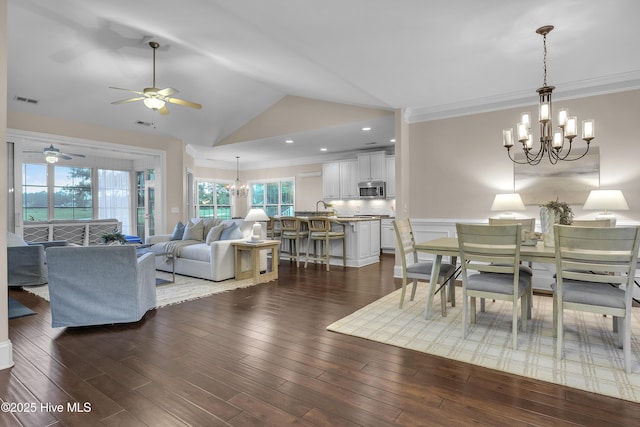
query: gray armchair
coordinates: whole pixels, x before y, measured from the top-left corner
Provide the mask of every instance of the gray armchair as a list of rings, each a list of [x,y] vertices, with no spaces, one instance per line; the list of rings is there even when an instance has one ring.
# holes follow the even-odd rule
[[[54,246],[65,246],[69,243],[65,241],[56,241],[37,243],[27,243],[20,237],[13,233],[8,233],[7,238],[7,282],[9,287],[14,287],[42,285],[47,283],[47,276],[46,257],[45,252],[46,248]]]
[[[133,322],[139,321],[147,311],[156,306],[155,263],[154,254],[148,253],[136,258],[135,246],[108,246],[74,247],[53,247],[47,250],[50,301],[53,327],[83,326]]]
[[[41,245],[27,245],[23,246],[13,246],[7,248],[8,287],[18,287],[26,285],[41,285],[47,283],[47,273],[45,253],[45,248]]]

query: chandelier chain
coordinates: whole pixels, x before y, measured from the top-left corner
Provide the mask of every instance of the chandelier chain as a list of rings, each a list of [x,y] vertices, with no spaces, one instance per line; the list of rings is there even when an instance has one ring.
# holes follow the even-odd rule
[[[547,53],[546,38],[546,34],[544,34],[543,37],[543,74],[544,78],[543,82],[543,86],[547,86]]]

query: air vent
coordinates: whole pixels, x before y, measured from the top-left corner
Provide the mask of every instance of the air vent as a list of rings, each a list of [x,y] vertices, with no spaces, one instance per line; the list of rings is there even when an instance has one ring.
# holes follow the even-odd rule
[[[33,99],[19,96],[15,96],[14,99],[14,100],[24,102],[34,104],[36,104],[40,101]]]
[[[147,127],[152,125],[153,124],[149,122],[139,121],[134,122],[138,125],[144,126],[148,126]]]
[[[375,145],[378,143],[376,142],[368,142],[363,145]]]

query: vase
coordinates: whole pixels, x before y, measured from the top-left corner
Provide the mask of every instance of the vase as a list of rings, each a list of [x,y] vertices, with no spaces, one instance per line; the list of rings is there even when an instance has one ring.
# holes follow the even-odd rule
[[[541,207],[540,212],[541,227],[543,238],[543,242],[545,247],[555,247],[554,236],[554,232],[553,228],[554,224],[559,222],[559,215],[555,210],[549,209],[545,207]]]

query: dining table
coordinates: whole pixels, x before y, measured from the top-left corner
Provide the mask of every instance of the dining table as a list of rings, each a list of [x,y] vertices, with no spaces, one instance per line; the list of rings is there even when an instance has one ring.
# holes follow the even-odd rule
[[[434,258],[425,310],[425,319],[429,318],[434,296],[436,289],[437,279],[440,273],[440,268],[443,256],[447,256],[452,257],[452,264],[455,264],[456,260],[459,255],[459,250],[458,239],[455,237],[441,237],[429,241],[419,242],[415,244],[415,251],[433,254]],[[555,247],[545,246],[543,241],[539,241],[534,245],[521,245],[520,250],[520,257],[522,261],[527,261],[545,263],[555,263]]]

